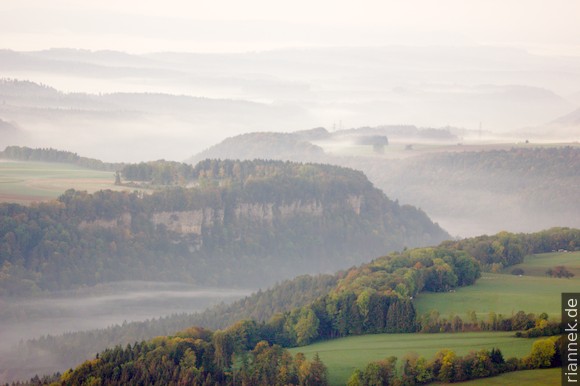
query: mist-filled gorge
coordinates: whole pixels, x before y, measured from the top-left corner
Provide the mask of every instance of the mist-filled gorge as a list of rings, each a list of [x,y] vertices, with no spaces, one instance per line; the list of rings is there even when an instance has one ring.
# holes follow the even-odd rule
[[[0,24],[0,383],[10,385],[120,385],[143,384],[239,385],[411,385],[444,384],[488,377],[490,384],[526,383],[530,376],[540,384],[553,384],[571,363],[558,309],[563,292],[575,296],[580,278],[580,60],[579,3],[573,0],[546,2],[425,0],[406,3],[363,0],[359,3],[298,0],[284,5],[258,0],[200,3],[115,1],[23,0],[3,3]]]
[[[2,301],[2,344],[0,351],[6,351],[24,340],[40,338],[45,335],[57,335],[84,330],[101,329],[126,322],[142,321],[176,314],[197,312],[221,302],[228,302],[249,294],[252,290],[203,288],[179,283],[147,282],[115,282],[73,291],[61,291],[49,297],[43,297],[23,299],[6,299]]]

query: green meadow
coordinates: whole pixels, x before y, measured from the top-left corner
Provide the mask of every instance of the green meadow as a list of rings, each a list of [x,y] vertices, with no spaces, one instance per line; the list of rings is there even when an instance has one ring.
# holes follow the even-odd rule
[[[519,268],[524,270],[524,275],[529,276],[546,276],[545,272],[550,268],[557,266],[565,266],[570,271],[575,274],[575,277],[580,277],[580,252],[557,252],[553,253],[550,253],[534,255],[530,255],[525,258],[523,263],[506,268],[503,273],[509,273],[514,269]]]
[[[552,369],[528,370],[503,374],[499,376],[468,381],[459,383],[460,385],[471,386],[523,386],[527,385],[550,386],[561,386],[561,368],[550,368]],[[434,383],[433,386],[438,386],[457,385],[457,383],[450,384]]]
[[[521,310],[527,313],[536,313],[547,312],[551,318],[560,319],[561,292],[577,292],[580,287],[580,273],[571,279],[545,277],[545,271],[549,268],[559,265],[564,265],[573,272],[578,272],[580,268],[580,252],[572,253],[550,253],[530,256],[525,259],[524,263],[514,266],[524,269],[525,275],[517,276],[506,273],[484,273],[475,285],[457,289],[453,292],[443,293],[421,293],[416,299],[417,311],[420,315],[436,309],[443,318],[455,315],[465,318],[468,310],[475,310],[479,318],[487,318],[488,313],[493,312],[509,316]],[[510,267],[505,271],[510,271],[515,267]]]
[[[576,292],[580,286],[580,251],[567,253],[551,253],[528,256],[523,263],[506,269],[504,273],[484,273],[475,285],[461,288],[448,293],[421,293],[416,299],[417,312],[421,314],[437,309],[441,316],[457,315],[466,318],[468,309],[476,311],[479,318],[486,318],[490,312],[511,316],[520,310],[536,313],[547,312],[551,318],[560,319],[560,297],[562,292]],[[444,348],[452,349],[459,355],[464,355],[473,350],[500,348],[505,357],[523,357],[529,353],[534,340],[515,338],[513,332],[478,332],[473,333],[439,334],[387,334],[356,336],[317,343],[308,346],[291,349],[292,353],[303,352],[310,358],[317,352],[329,370],[329,378],[333,385],[345,384],[348,378],[355,368],[363,368],[370,362],[393,356],[400,358],[411,351],[430,359],[438,351]],[[465,383],[471,385],[504,385],[539,384],[546,385],[559,384],[559,369],[518,372],[507,374],[498,377],[472,381]],[[545,274],[546,269],[562,264],[577,275],[571,279],[549,278]],[[518,276],[509,273],[515,267],[524,269],[524,275]]]
[[[464,355],[474,350],[500,348],[505,358],[514,357],[522,357],[530,353],[534,339],[515,338],[514,332],[473,332],[471,333],[410,334],[383,334],[355,336],[321,342],[307,346],[290,349],[292,353],[302,352],[310,359],[317,353],[328,368],[329,372],[329,380],[332,385],[344,385],[352,373],[356,368],[363,369],[370,362],[394,356],[400,359],[408,353],[413,352],[423,356],[429,360],[441,349],[451,349],[459,355]]]
[[[26,204],[36,201],[44,201],[56,198],[71,188],[93,192],[105,189],[119,190],[124,189],[114,185],[114,173],[109,171],[100,171],[87,169],[69,164],[36,162],[6,161],[0,161],[0,202],[12,202]]]

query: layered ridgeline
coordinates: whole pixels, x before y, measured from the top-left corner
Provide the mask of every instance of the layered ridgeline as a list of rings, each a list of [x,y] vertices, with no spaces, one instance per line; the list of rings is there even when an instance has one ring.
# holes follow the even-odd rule
[[[244,383],[259,384],[296,383],[297,370],[279,371],[279,366],[290,365],[292,361],[281,347],[303,346],[311,342],[351,335],[388,332],[407,332],[428,331],[429,321],[417,316],[413,298],[422,291],[446,292],[455,288],[474,284],[480,274],[480,267],[491,264],[514,265],[530,253],[539,253],[562,248],[577,249],[580,245],[580,230],[560,228],[533,234],[513,234],[504,232],[496,235],[443,243],[437,247],[414,249],[392,254],[336,274],[334,282],[325,276],[314,279],[297,278],[294,285],[285,282],[284,291],[299,292],[301,287],[313,289],[312,282],[319,281],[328,290],[315,296],[302,298],[303,304],[284,310],[285,301],[281,301],[279,312],[263,310],[278,307],[271,301],[287,299],[291,294],[280,297],[280,288],[253,295],[230,306],[222,306],[198,316],[198,322],[213,315],[215,324],[220,324],[219,315],[229,320],[233,314],[241,318],[224,330],[213,332],[197,328],[191,328],[146,342],[104,351],[94,359],[64,374],[60,380],[68,384],[87,384],[96,379],[112,384],[121,384],[131,377],[166,384],[186,379],[206,379],[211,375],[213,382],[220,384]],[[497,325],[471,325],[468,330],[483,329],[508,331],[532,328],[541,316],[519,312]],[[267,381],[251,376],[261,373],[259,363],[265,355],[273,360]],[[41,349],[50,351],[50,347],[37,344],[35,352]],[[251,313],[263,315],[255,319],[246,319]],[[283,380],[277,378],[285,374],[291,377]],[[320,366],[315,358],[310,366]],[[88,340],[82,346],[92,347]],[[302,361],[300,355],[292,360]],[[241,366],[233,366],[235,359]]]
[[[421,129],[411,126],[387,126],[330,132],[320,129],[288,133],[251,133],[230,138],[188,159],[193,163],[205,158],[222,158],[249,159],[266,157],[285,160],[301,159],[349,167],[363,171],[373,183],[390,197],[420,207],[452,234],[463,236],[494,233],[506,229],[522,232],[529,232],[555,226],[580,227],[580,201],[576,199],[580,194],[580,149],[575,143],[568,146],[523,144],[515,145],[460,145],[462,131],[457,129]]]
[[[172,187],[150,194],[104,191],[93,194],[69,190],[56,201],[27,207],[11,204],[0,205],[0,261],[1,265],[0,290],[3,295],[20,295],[41,291],[61,290],[119,280],[183,281],[203,285],[220,285],[254,287],[272,284],[277,280],[305,273],[328,271],[344,268],[389,251],[436,243],[450,236],[419,210],[393,202],[371,184],[361,172],[334,166],[263,161],[205,161],[196,166],[190,188]]]

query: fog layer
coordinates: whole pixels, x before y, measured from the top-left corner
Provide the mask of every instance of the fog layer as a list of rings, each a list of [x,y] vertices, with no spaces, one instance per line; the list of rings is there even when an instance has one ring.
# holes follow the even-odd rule
[[[182,160],[230,136],[253,131],[292,131],[321,126],[333,129],[390,124],[408,124],[431,127],[452,126],[466,129],[503,133],[519,130],[518,135],[549,135],[559,140],[577,140],[577,126],[560,122],[548,128],[543,126],[577,109],[580,89],[580,58],[536,55],[518,49],[474,46],[457,48],[441,47],[319,48],[231,54],[202,54],[164,53],[133,55],[110,51],[54,50],[34,52],[0,51],[0,68],[3,76],[35,83],[2,81],[0,85],[0,119],[19,130],[20,138],[13,133],[2,142],[34,146],[49,146],[77,152],[107,161],[137,161],[163,158]]]

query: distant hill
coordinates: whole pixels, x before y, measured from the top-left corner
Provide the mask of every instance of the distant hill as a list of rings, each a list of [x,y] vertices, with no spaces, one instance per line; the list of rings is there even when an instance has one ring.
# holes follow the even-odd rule
[[[556,139],[567,138],[573,139],[576,141],[580,141],[580,107],[570,113],[563,116],[549,123],[547,133],[544,135],[548,138],[551,138],[552,136]]]
[[[475,130],[480,126],[499,132],[507,132],[520,127],[532,127],[567,113],[577,106],[573,93],[578,91],[570,81],[580,74],[579,58],[569,57],[550,58],[504,47],[391,47],[294,49],[241,53],[158,53],[139,55],[110,51],[95,51],[68,49],[22,52],[0,49],[0,73],[25,84],[28,78],[52,87],[34,91],[27,85],[10,94],[3,91],[11,85],[0,83],[0,99],[7,105],[0,105],[0,119],[17,123],[31,134],[26,146],[65,148],[107,161],[142,161],[163,158],[179,161],[199,152],[228,137],[250,132],[290,131],[324,124],[341,128],[411,123],[420,127],[443,127],[447,125]],[[570,95],[569,101],[560,95]]]
[[[84,83],[105,93],[121,91],[204,96],[215,98],[237,98],[252,101],[274,101],[305,109],[314,119],[301,123],[313,126],[343,118],[346,127],[382,124],[388,116],[388,123],[411,122],[422,126],[429,125],[442,126],[447,124],[474,129],[480,123],[504,131],[517,127],[534,125],[562,114],[571,107],[569,102],[560,96],[576,92],[569,80],[578,76],[579,60],[574,57],[552,58],[506,47],[415,47],[387,46],[360,48],[348,47],[293,49],[238,53],[157,53],[138,55],[120,52],[65,49],[23,52],[0,50],[0,72],[11,77],[27,75],[30,79],[39,79],[48,84]],[[229,135],[250,131],[278,129],[293,117],[286,115],[270,127],[246,126],[244,130]],[[301,126],[296,125],[283,130],[291,130]],[[565,72],[567,77],[556,76]]]
[[[73,149],[90,157],[110,161],[124,161],[147,160],[172,157],[177,160],[184,159],[196,149],[201,150],[226,137],[244,132],[250,127],[255,130],[286,129],[308,126],[312,123],[308,112],[298,106],[257,102],[231,98],[215,98],[142,92],[88,93],[68,93],[49,86],[24,80],[0,79],[0,119],[11,122],[16,122],[27,131],[26,143],[5,142],[4,146],[20,144],[32,147],[48,147]]]
[[[393,202],[371,184],[361,172],[328,165],[287,163],[276,161],[207,161],[196,166],[197,186],[189,189],[178,187],[170,188],[145,196],[138,193],[104,191],[91,194],[69,190],[55,202],[29,207],[5,204],[0,206],[0,232],[6,236],[0,241],[0,261],[5,273],[0,277],[0,290],[5,296],[72,288],[110,281],[134,279],[143,280],[185,281],[202,285],[254,286],[272,284],[276,281],[307,272],[325,272],[347,267],[381,254],[407,247],[433,244],[448,238],[448,234],[418,209]]]
[[[0,133],[4,136],[14,135],[18,133],[19,131],[18,127],[15,125],[0,119]]]
[[[529,127],[516,131],[523,136],[533,139],[549,141],[580,141],[580,108],[555,119],[542,125],[533,127]]]
[[[235,137],[229,138],[188,159],[186,162],[194,164],[204,159],[226,159],[230,158],[237,159],[279,159],[294,161],[314,161],[323,159],[324,153],[322,148],[307,141],[299,133],[282,133],[261,132],[255,133],[243,134]]]
[[[401,151],[388,144],[384,148],[384,154],[373,153],[371,145],[366,145],[367,149],[363,154],[352,153],[318,153],[303,151],[311,144],[323,144],[328,147],[341,143],[341,137],[350,146],[356,138],[367,138],[381,134],[389,139],[415,136],[411,143],[420,143],[417,136],[434,135],[453,141],[455,135],[449,130],[420,130],[414,127],[377,127],[328,133],[323,140],[300,141],[300,132],[288,134],[270,134],[263,136],[258,133],[230,138],[190,159],[195,160],[201,157],[244,159],[269,158],[286,160],[297,158],[350,167],[364,172],[374,184],[389,196],[404,203],[419,206],[453,234],[465,236],[496,232],[506,229],[529,232],[548,226],[565,226],[580,227],[580,205],[575,197],[580,196],[580,147],[537,146],[532,143],[516,146],[460,146],[452,141],[453,145],[433,150]],[[294,153],[292,146],[281,147],[285,143],[301,142],[301,148]],[[269,152],[270,143],[278,143],[278,152]],[[568,119],[573,120],[573,114]]]
[[[557,119],[552,122],[554,124],[566,125],[571,126],[580,126],[580,107],[572,112],[561,117]]]
[[[289,133],[271,132],[258,132],[243,134],[229,138],[187,159],[186,162],[194,164],[206,158],[225,159],[272,159],[296,161],[323,162],[333,162],[332,158],[325,153],[324,148],[342,147],[346,144],[357,145],[372,149],[381,154],[392,139],[397,142],[424,143],[457,143],[458,136],[451,132],[451,128],[420,128],[410,125],[393,125],[339,130],[330,132],[323,128],[318,128]]]
[[[0,119],[0,147],[5,146],[12,144],[21,142],[25,138],[25,134],[22,131],[16,124],[4,121],[5,120]]]

